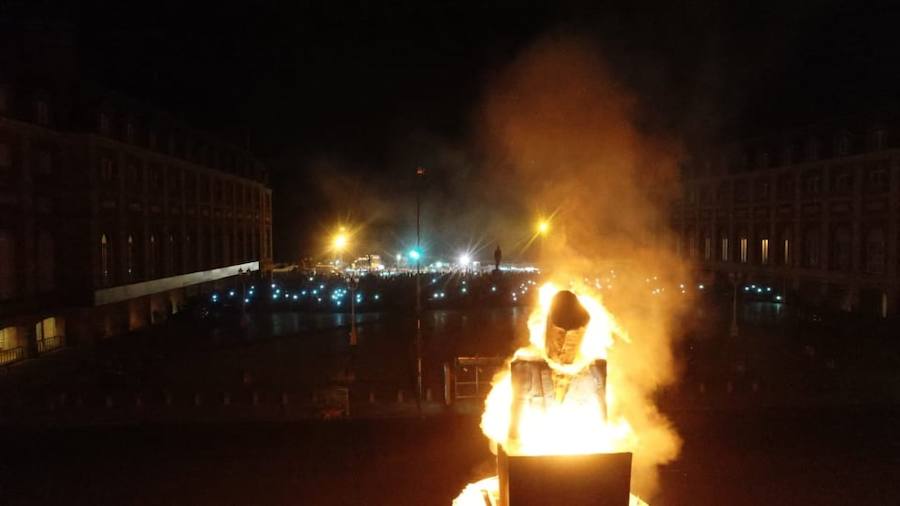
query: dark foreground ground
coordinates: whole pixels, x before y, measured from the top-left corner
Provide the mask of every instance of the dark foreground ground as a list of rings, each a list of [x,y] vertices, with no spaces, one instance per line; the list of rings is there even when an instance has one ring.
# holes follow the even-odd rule
[[[0,496],[3,504],[139,505],[448,505],[465,482],[488,472],[491,457],[477,427],[477,418],[450,415],[421,419],[394,419],[272,424],[214,424],[178,427],[161,425],[30,431],[10,428],[0,436],[4,457],[0,466]],[[900,408],[846,408],[834,409],[685,412],[673,414],[685,443],[680,459],[662,470],[660,494],[652,499],[652,505],[900,505]]]

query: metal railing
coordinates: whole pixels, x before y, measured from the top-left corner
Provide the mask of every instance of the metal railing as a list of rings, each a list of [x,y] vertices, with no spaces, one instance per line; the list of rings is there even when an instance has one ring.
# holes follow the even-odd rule
[[[505,358],[495,357],[458,357],[455,362],[454,380],[454,399],[480,398],[484,397],[489,393],[492,379],[498,370],[505,362]]]
[[[24,359],[26,355],[24,347],[17,347],[10,349],[4,350],[0,350],[0,365],[4,365],[8,364]]]
[[[37,341],[37,350],[38,354],[42,354],[62,347],[65,343],[65,339],[64,336],[51,336]]]

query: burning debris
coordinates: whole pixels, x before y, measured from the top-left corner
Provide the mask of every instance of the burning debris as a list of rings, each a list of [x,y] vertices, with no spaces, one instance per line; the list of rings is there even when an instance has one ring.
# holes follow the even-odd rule
[[[498,477],[493,477],[468,485],[454,501],[454,506],[527,506],[533,504],[606,505],[645,504],[635,496],[629,496],[631,469],[631,454],[626,451],[633,447],[635,435],[625,419],[611,419],[607,405],[606,352],[613,342],[613,335],[628,340],[603,306],[595,299],[546,284],[540,291],[540,304],[529,319],[530,345],[515,352],[508,369],[499,374],[487,399],[481,425],[498,457]]]

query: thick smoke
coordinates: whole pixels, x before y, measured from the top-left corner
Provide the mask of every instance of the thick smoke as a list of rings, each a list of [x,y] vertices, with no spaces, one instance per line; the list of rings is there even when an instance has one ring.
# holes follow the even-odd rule
[[[650,292],[665,281],[687,281],[687,268],[676,258],[675,241],[666,227],[668,206],[677,195],[676,172],[678,142],[648,132],[645,119],[652,104],[643,103],[617,80],[595,46],[583,40],[567,38],[545,38],[526,51],[489,85],[479,119],[482,145],[487,162],[489,186],[500,201],[517,203],[521,220],[530,223],[538,213],[555,213],[550,232],[540,247],[542,263],[550,279],[562,285],[602,287],[604,302],[630,336],[631,342],[618,341],[609,352],[611,411],[625,415],[638,437],[634,447],[634,490],[644,497],[651,497],[656,487],[656,467],[676,458],[681,442],[668,421],[659,413],[652,399],[656,392],[674,380],[675,370],[672,354],[673,326],[688,295]],[[636,124],[640,113],[642,127]]]

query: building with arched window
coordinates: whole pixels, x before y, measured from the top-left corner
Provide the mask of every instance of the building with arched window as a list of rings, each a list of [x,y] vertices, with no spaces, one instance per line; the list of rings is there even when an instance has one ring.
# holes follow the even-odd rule
[[[732,272],[742,273],[744,279],[777,287],[787,300],[813,304],[830,304],[834,310],[857,311],[883,317],[900,312],[900,121],[894,129],[885,122],[848,121],[834,125],[827,124],[733,144],[696,155],[693,161],[682,164],[684,195],[705,195],[717,187],[716,198],[686,198],[675,205],[672,222],[687,243],[695,239],[706,246],[703,255],[691,257],[698,271],[710,276],[726,278]],[[716,251],[710,252],[710,231],[715,231]],[[739,161],[756,159],[757,163],[743,163]]]
[[[266,166],[249,151],[188,127],[172,115],[115,92],[83,82],[72,59],[62,58],[73,65],[54,66],[42,73],[38,60],[23,62],[25,53],[35,58],[44,48],[17,54],[0,45],[2,106],[0,110],[0,364],[45,352],[67,343],[90,342],[167,319],[189,296],[203,294],[240,273],[271,270],[271,197]],[[27,78],[18,70],[28,66]]]

